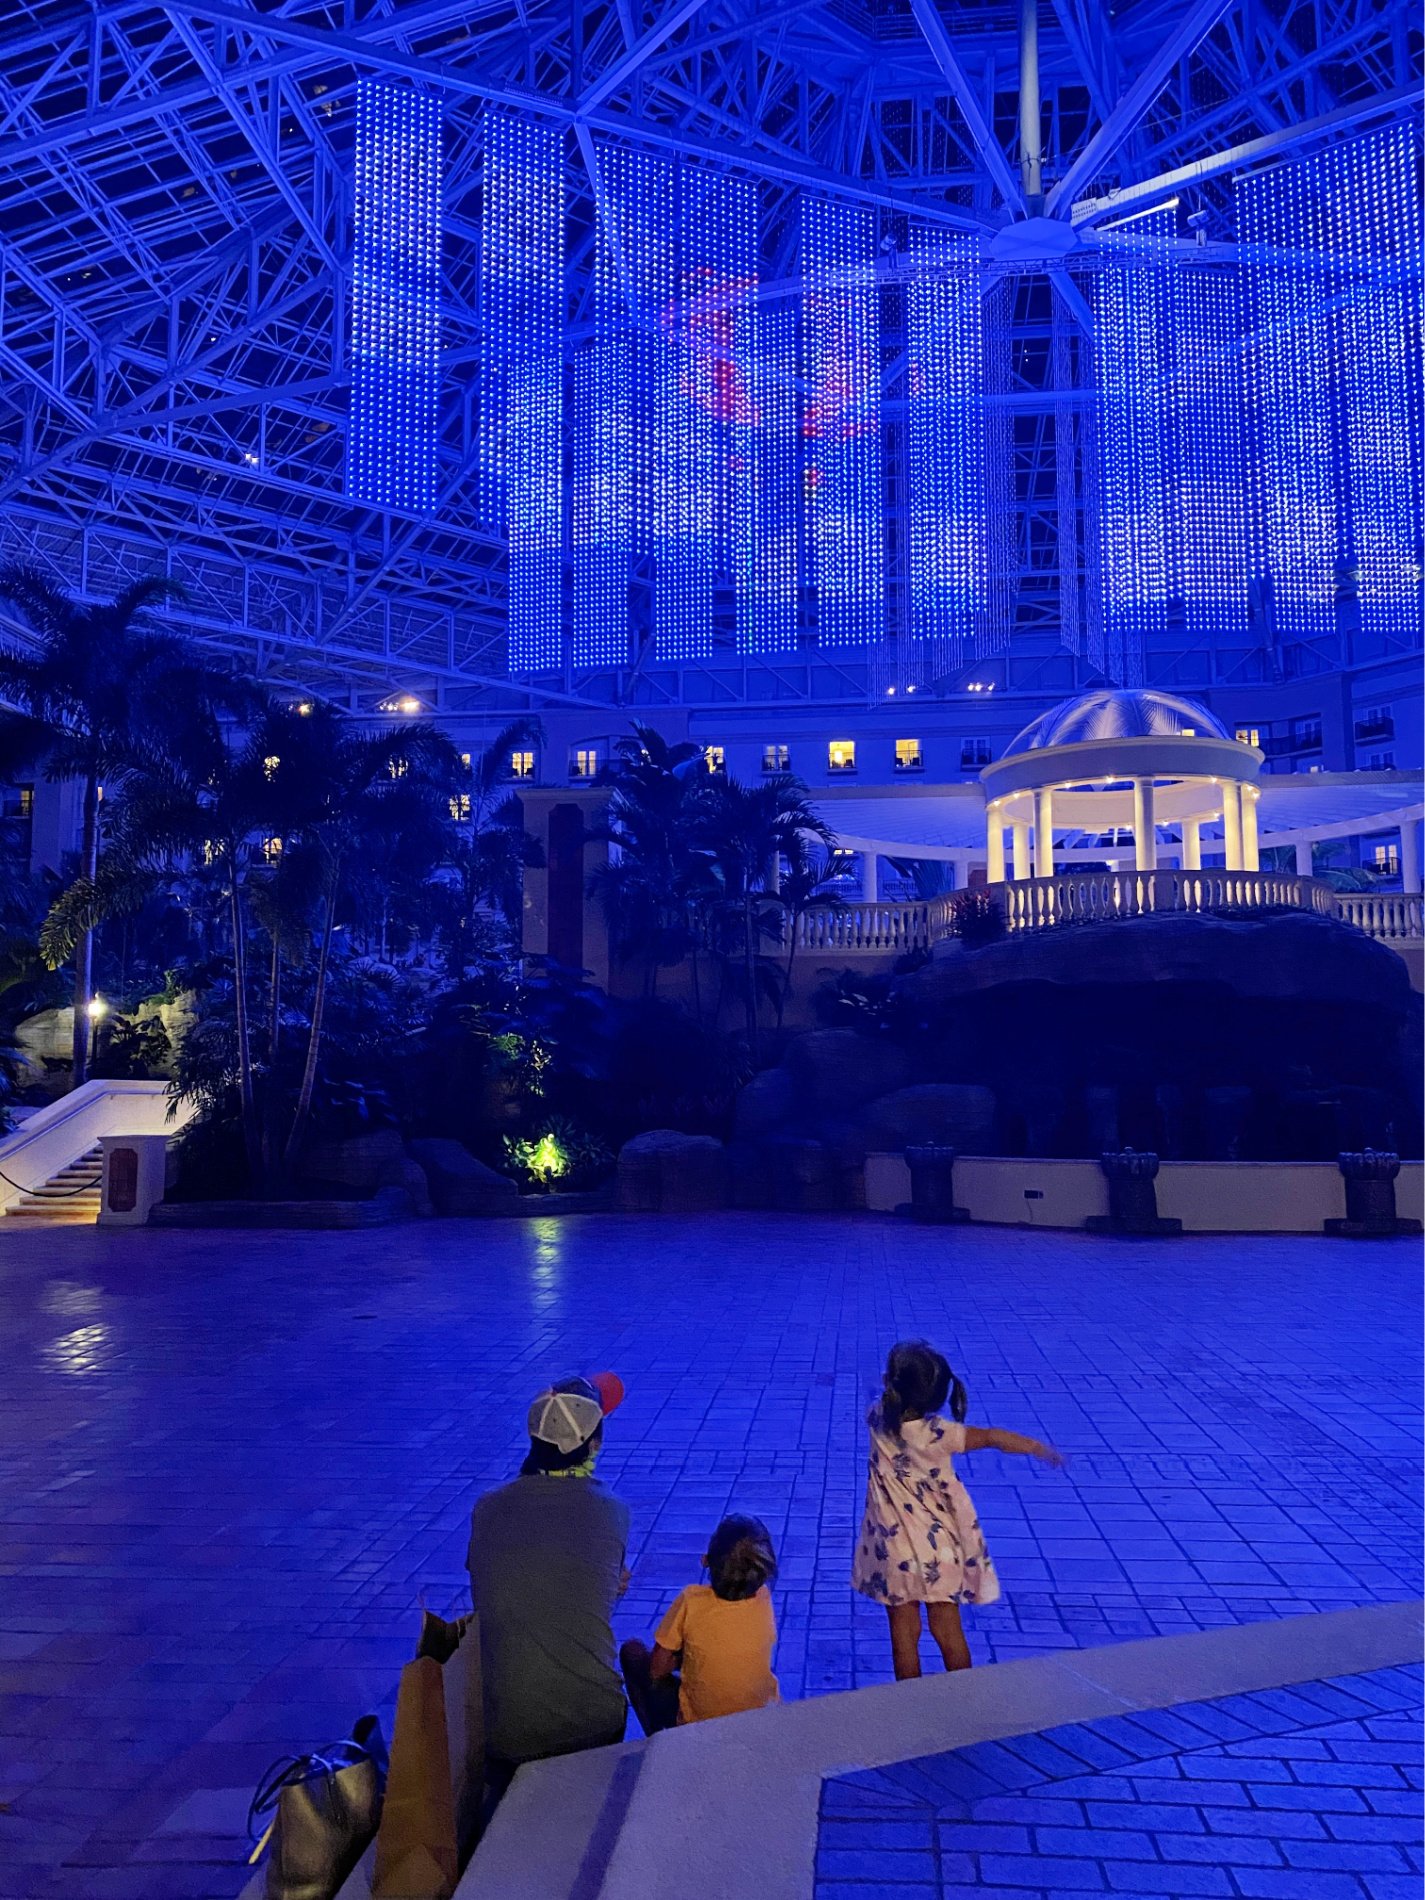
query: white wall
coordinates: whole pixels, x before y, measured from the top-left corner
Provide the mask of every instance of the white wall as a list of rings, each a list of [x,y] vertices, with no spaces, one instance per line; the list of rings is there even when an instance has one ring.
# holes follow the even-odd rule
[[[1321,1233],[1324,1220],[1345,1215],[1344,1183],[1335,1163],[1162,1162],[1157,1184],[1159,1215],[1180,1220],[1187,1232],[1274,1232]],[[1107,1183],[1096,1161],[966,1156],[955,1161],[955,1200],[976,1222],[1062,1228],[1081,1228],[1089,1216],[1108,1213]],[[880,1153],[866,1158],[866,1201],[868,1209],[888,1212],[910,1200],[909,1168],[900,1154]],[[1402,1218],[1421,1219],[1425,1193],[1425,1163],[1406,1162],[1397,1181],[1397,1211]]]
[[[169,1120],[167,1086],[162,1080],[95,1080],[40,1109],[0,1141],[0,1175],[0,1210],[42,1185],[98,1143],[103,1135],[176,1134],[192,1117],[191,1105],[181,1105],[175,1117]]]

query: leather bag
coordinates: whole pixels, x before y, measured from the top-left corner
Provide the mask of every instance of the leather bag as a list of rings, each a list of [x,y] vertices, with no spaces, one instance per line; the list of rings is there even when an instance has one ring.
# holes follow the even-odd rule
[[[249,1817],[250,1827],[269,1812],[273,1818],[268,1831],[271,1843],[265,1890],[266,1900],[333,1900],[378,1830],[387,1773],[387,1751],[377,1718],[369,1714],[358,1722],[349,1741],[338,1742],[327,1749],[273,1764],[254,1795]]]

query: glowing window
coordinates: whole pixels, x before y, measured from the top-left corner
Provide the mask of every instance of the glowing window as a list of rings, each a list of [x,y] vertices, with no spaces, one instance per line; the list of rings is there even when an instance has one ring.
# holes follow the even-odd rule
[[[283,851],[283,839],[279,836],[271,836],[264,839],[262,843],[262,854],[265,862],[269,865],[274,865],[280,861]]]
[[[512,777],[518,780],[532,780],[535,775],[535,756],[532,750],[513,751],[510,757],[510,772]]]
[[[920,740],[916,739],[897,739],[895,743],[895,768],[897,772],[907,772],[923,770],[923,759]]]
[[[710,773],[715,775],[724,774],[726,769],[725,750],[721,745],[705,746],[704,755],[707,768]]]
[[[1399,846],[1393,843],[1378,843],[1374,848],[1374,863],[1376,871],[1394,876],[1399,873]]]
[[[275,777],[280,761],[279,755],[269,755],[263,761],[264,778],[270,783]]]
[[[762,758],[762,769],[764,773],[777,773],[789,771],[789,747],[784,744],[770,744],[763,747]]]
[[[29,818],[33,817],[34,797],[34,786],[23,786],[18,789],[18,815],[22,818]]]
[[[599,752],[596,747],[575,748],[571,756],[570,777],[576,779],[592,779],[597,776],[601,764]]]
[[[390,779],[396,780],[407,776],[409,771],[409,761],[404,758],[394,758],[388,761],[388,775]]]
[[[828,770],[835,772],[854,772],[856,768],[856,751],[855,742],[850,740],[831,741],[828,746]]]
[[[1237,742],[1254,747],[1260,748],[1260,733],[1258,727],[1240,726],[1235,729],[1235,737]]]

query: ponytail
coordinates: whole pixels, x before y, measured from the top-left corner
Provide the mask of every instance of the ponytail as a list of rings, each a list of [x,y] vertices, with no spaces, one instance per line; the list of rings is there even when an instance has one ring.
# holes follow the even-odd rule
[[[952,1419],[962,1423],[967,1413],[967,1395],[962,1381],[953,1374],[947,1360],[924,1341],[904,1341],[892,1348],[887,1360],[881,1397],[870,1418],[885,1433],[898,1439],[907,1417],[923,1417],[940,1412],[948,1405]]]

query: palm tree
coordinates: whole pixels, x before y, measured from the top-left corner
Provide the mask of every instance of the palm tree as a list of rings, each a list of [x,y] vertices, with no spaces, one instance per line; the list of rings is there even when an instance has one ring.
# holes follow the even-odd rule
[[[53,781],[77,781],[81,789],[81,832],[78,873],[69,893],[66,928],[74,970],[73,1088],[86,1081],[95,926],[116,894],[101,883],[101,798],[117,794],[126,779],[165,772],[175,755],[215,730],[220,709],[241,702],[245,689],[216,670],[192,644],[152,624],[152,611],[160,602],[182,597],[175,584],[157,575],[132,583],[113,599],[87,603],[65,592],[36,567],[19,564],[0,569],[0,595],[13,604],[34,638],[0,638],[0,695],[11,703],[0,742],[12,761],[24,755]]]
[[[452,846],[446,858],[456,877],[456,914],[451,932],[454,972],[459,980],[465,976],[478,911],[482,903],[494,907],[512,928],[518,916],[523,868],[541,863],[539,843],[525,830],[519,795],[511,789],[511,761],[513,754],[543,745],[545,736],[540,720],[527,716],[512,721],[464,765],[451,800]]]
[[[834,835],[812,806],[806,785],[791,774],[778,774],[750,787],[731,777],[709,780],[714,789],[700,820],[700,838],[709,852],[721,889],[724,908],[734,926],[735,954],[740,956],[749,1049],[755,1063],[758,1055],[758,941],[776,921],[775,897],[768,889],[768,872],[775,856],[794,856],[804,835],[830,845]]]
[[[793,991],[793,977],[802,917],[816,910],[834,911],[846,909],[846,902],[835,889],[826,889],[832,861],[829,850],[813,850],[804,834],[798,833],[785,851],[786,867],[782,872],[776,894],[786,920],[787,956],[778,1022]]]
[[[600,903],[609,926],[611,947],[620,961],[642,956],[646,964],[645,986],[649,995],[656,993],[658,970],[675,966],[692,954],[695,1000],[698,992],[698,948],[703,936],[702,914],[715,889],[710,872],[710,857],[701,841],[700,822],[713,785],[701,747],[689,741],[671,744],[651,726],[635,724],[633,737],[619,741],[608,809],[589,835],[612,846],[609,861],[592,872],[588,890]]]

